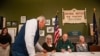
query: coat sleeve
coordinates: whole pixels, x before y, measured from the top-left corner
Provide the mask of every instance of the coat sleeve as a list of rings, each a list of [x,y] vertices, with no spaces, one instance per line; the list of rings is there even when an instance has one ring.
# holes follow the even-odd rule
[[[43,51],[44,50],[41,45],[37,42],[36,47],[38,50]]]
[[[57,52],[61,52],[61,41],[59,40],[57,44],[56,49]]]
[[[69,44],[72,51],[74,51],[74,47],[72,43],[71,42],[70,40],[69,43]]]
[[[80,52],[79,44],[76,44],[76,51],[79,52]]]
[[[35,52],[34,43],[34,39],[37,28],[37,21],[32,20],[28,20],[26,24],[25,31],[25,40],[26,46],[29,56],[35,56]]]

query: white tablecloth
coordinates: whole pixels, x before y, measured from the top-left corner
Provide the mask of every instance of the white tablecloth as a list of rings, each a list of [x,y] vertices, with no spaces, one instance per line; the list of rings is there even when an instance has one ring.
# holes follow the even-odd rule
[[[72,53],[67,52],[63,53],[61,52],[49,53],[51,52],[47,53],[47,55],[45,56],[100,56],[100,52],[70,52]],[[36,54],[41,54],[39,53],[38,53]],[[38,56],[43,56],[41,55],[40,55]]]

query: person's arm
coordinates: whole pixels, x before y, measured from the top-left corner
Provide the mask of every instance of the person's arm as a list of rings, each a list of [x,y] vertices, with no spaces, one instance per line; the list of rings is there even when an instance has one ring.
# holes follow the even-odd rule
[[[88,48],[87,43],[84,43],[84,45],[82,45],[83,51],[86,52],[88,51]]]
[[[29,21],[31,20],[27,21],[25,31],[25,40],[26,46],[29,56],[35,56],[35,54],[34,41],[35,34],[37,27],[37,22],[35,21]]]
[[[7,44],[2,44],[2,48],[5,49],[6,49],[9,44],[10,43],[5,43]]]
[[[45,41],[42,45],[42,46],[46,51],[46,46],[47,48]]]
[[[10,43],[9,43],[11,38],[10,39],[10,35],[8,33],[6,37],[8,38],[4,40],[7,40],[5,41],[9,41],[8,42],[4,44],[0,43],[0,44],[2,47],[2,48],[6,49],[8,45],[10,45]]]
[[[36,45],[36,48],[38,48],[38,50],[43,51],[44,50],[40,44],[38,42]]]
[[[53,50],[55,50],[55,46],[53,42],[52,46],[53,44]]]
[[[10,46],[12,42],[11,36],[12,35],[8,34],[8,39]]]
[[[87,42],[86,44],[86,51],[88,52],[89,51]]]
[[[58,52],[61,52],[61,44],[59,40],[56,47],[56,51]]]
[[[76,51],[79,52],[80,52],[79,44],[76,44]]]
[[[74,51],[74,47],[72,43],[71,42],[70,40],[69,43],[71,51]]]
[[[48,52],[38,43],[36,45],[36,48],[39,48],[37,49],[44,53]]]

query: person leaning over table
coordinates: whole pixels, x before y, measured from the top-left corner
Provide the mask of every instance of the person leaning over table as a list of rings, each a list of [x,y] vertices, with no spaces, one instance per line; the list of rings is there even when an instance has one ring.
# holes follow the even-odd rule
[[[53,42],[51,41],[53,41],[52,36],[53,35],[48,34],[45,39],[45,41],[42,46],[47,52],[55,52],[55,46]]]
[[[84,36],[80,35],[82,36],[79,36],[79,41],[76,45],[76,51],[79,52],[87,52],[88,50],[88,45],[85,41],[85,40]]]
[[[38,17],[36,18],[38,19],[33,19],[35,18],[28,20],[27,21],[24,25],[23,25],[16,38],[15,41],[12,46],[12,56],[35,56],[36,55],[35,51],[35,47],[37,47],[40,51],[45,52],[46,52],[41,46],[38,42],[39,38],[39,29],[41,29],[45,27],[45,17],[44,16],[40,16]]]
[[[59,52],[68,52],[66,51],[70,52],[74,51],[74,47],[70,40],[68,40],[68,34],[64,33],[62,37],[63,38],[59,40],[56,47],[56,51]]]

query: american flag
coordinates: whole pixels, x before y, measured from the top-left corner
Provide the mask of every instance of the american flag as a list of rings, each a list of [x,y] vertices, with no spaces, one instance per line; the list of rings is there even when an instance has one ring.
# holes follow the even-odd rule
[[[54,32],[54,44],[56,45],[58,40],[60,36],[59,31],[58,19],[58,16],[56,14],[55,21]]]

